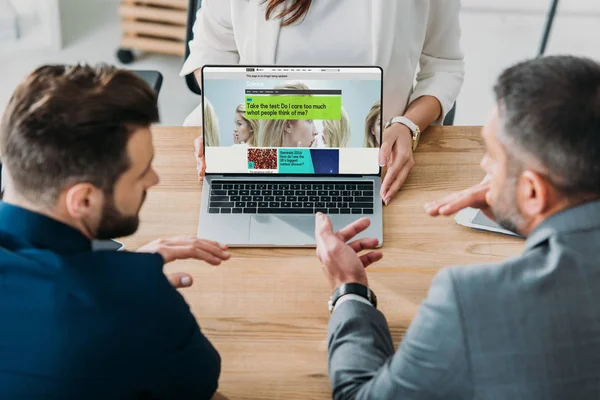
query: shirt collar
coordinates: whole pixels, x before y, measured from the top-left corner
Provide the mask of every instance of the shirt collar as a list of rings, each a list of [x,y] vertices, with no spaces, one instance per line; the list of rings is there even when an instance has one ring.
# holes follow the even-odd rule
[[[528,237],[526,241],[526,250],[530,250],[554,235],[560,233],[600,229],[600,201],[592,201],[564,210],[549,217],[540,224]]]
[[[37,248],[48,249],[57,253],[66,254],[89,251],[92,249],[90,240],[76,229],[50,217],[13,205],[0,201],[0,225],[2,230],[26,240]]]

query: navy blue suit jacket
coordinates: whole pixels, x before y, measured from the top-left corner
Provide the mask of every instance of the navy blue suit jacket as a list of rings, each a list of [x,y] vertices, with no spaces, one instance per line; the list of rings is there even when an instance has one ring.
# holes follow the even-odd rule
[[[75,229],[49,218],[0,201],[0,399],[96,399],[144,399],[177,398],[210,399],[216,390],[220,373],[220,356],[203,334],[183,297],[170,285],[162,271],[164,262],[160,255],[110,251],[92,252],[90,241]]]

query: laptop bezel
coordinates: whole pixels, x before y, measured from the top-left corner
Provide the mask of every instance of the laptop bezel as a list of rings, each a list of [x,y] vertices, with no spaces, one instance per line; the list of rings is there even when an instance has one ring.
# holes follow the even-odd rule
[[[201,100],[203,105],[205,96],[204,87],[204,81],[205,77],[204,72],[205,68],[286,68],[336,68],[340,69],[353,68],[358,68],[362,69],[375,68],[379,69],[381,75],[380,84],[380,146],[382,142],[383,130],[383,68],[380,66],[368,66],[362,65],[358,66],[344,65],[343,66],[337,65],[253,65],[243,64],[239,65],[211,64],[206,64],[201,69]],[[382,167],[378,166],[378,174],[344,174],[340,173],[334,174],[305,174],[283,173],[231,173],[206,172],[206,176],[233,177],[244,177],[251,176],[255,179],[270,178],[295,178],[309,177],[316,178],[323,178],[340,177],[344,178],[371,177],[382,177]],[[205,119],[204,111],[204,107],[201,107],[202,117],[203,125]],[[205,140],[203,143],[203,154],[205,154],[206,146]],[[205,162],[209,161],[205,157]],[[204,127],[202,124],[203,131]]]

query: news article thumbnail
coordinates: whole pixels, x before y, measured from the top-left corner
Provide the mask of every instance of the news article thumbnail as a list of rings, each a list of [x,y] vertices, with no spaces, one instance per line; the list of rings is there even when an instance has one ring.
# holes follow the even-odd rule
[[[278,154],[277,149],[272,149],[250,148],[248,151],[248,157],[249,169],[262,170],[278,170]]]

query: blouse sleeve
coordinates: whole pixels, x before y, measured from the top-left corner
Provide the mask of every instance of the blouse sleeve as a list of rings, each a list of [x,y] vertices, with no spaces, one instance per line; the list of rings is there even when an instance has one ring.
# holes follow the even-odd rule
[[[439,119],[433,124],[441,124],[445,116],[452,108],[464,81],[464,56],[460,46],[460,32],[459,13],[461,6],[461,0],[451,0],[437,1],[431,1],[425,41],[419,61],[419,70],[416,76],[416,85],[408,103],[411,103],[420,97],[427,95],[437,98],[442,107],[442,113]]]
[[[234,65],[239,63],[239,56],[235,40],[231,17],[231,5],[229,0],[203,0],[202,7],[198,10],[196,21],[193,27],[193,40],[189,41],[190,54],[184,64],[180,74],[182,76],[188,75],[206,64],[232,64]]]

